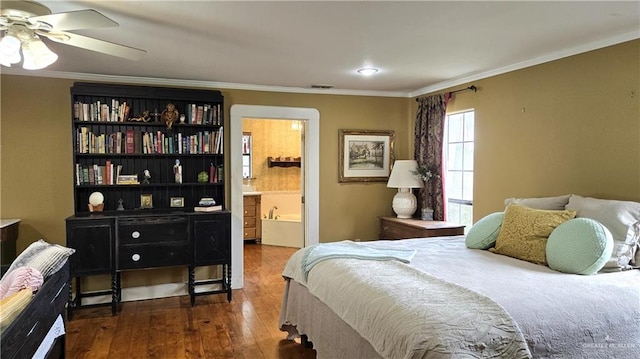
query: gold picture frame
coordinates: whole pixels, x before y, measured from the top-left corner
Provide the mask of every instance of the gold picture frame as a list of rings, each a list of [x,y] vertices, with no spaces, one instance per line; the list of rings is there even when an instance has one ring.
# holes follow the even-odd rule
[[[394,150],[395,134],[393,130],[339,130],[339,183],[358,182],[385,182],[388,180],[394,159]]]
[[[171,197],[170,200],[170,207],[184,207],[184,197]]]
[[[140,208],[143,209],[152,209],[153,207],[153,201],[152,194],[141,194],[140,197],[140,204],[141,202]]]

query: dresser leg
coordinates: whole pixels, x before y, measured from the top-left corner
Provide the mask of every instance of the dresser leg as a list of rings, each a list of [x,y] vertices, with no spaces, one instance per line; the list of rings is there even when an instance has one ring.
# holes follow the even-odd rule
[[[226,268],[227,275],[226,276],[226,284],[225,282],[227,289],[227,299],[230,304],[232,298],[231,281],[231,268],[230,264],[227,264],[223,266],[227,267]]]
[[[191,265],[187,267],[189,272],[188,275],[188,289],[190,297],[191,306],[193,307],[195,304],[195,271],[194,266]]]
[[[111,304],[112,314],[114,317],[117,313],[120,291],[120,273],[118,272],[116,273],[112,273],[112,300]]]

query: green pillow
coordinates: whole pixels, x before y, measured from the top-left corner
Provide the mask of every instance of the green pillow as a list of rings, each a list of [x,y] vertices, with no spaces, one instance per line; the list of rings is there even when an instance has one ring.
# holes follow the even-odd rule
[[[502,212],[495,212],[484,217],[476,222],[469,230],[465,239],[465,243],[468,248],[475,249],[487,249],[494,246],[501,227],[504,213]]]
[[[546,247],[546,256],[549,267],[553,269],[561,272],[586,275],[592,275],[597,273],[606,264],[612,253],[614,245],[612,234],[606,227],[597,221],[587,218],[575,218],[561,224],[553,230],[548,239]]]

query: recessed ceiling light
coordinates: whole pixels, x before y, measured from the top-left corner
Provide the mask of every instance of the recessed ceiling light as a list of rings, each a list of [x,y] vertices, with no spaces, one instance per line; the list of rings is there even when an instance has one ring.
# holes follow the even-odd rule
[[[379,69],[371,67],[367,67],[369,68],[362,68],[357,70],[358,73],[364,76],[370,76],[380,71],[379,70]]]

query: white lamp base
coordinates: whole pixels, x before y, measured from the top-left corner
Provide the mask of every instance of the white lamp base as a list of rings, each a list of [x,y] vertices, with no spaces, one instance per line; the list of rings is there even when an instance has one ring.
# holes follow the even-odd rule
[[[417,208],[417,200],[415,196],[409,188],[399,188],[397,193],[394,197],[392,203],[392,207],[398,218],[411,218],[415,212]]]

